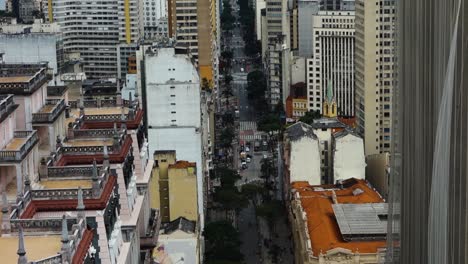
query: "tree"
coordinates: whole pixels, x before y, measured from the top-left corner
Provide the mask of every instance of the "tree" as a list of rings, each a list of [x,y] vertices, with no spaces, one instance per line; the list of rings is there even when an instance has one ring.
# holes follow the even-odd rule
[[[257,216],[264,218],[269,224],[271,228],[272,226],[273,228],[274,222],[283,212],[283,208],[281,202],[277,200],[270,200],[272,201],[268,201],[261,205],[257,206],[256,210]]]
[[[231,82],[232,82],[233,78],[230,74],[226,73],[225,72],[224,78],[224,82],[226,86],[230,86]]]
[[[241,209],[247,206],[248,205],[248,201],[246,197],[241,194],[236,187],[226,186],[221,185],[223,186],[216,188],[214,195],[213,193],[213,198],[215,202],[219,203],[226,212],[226,213],[231,210],[239,211]]]
[[[212,88],[211,81],[210,82],[207,78],[203,77],[205,78],[202,78],[202,90],[205,90],[206,91],[211,89]]]
[[[223,126],[230,126],[234,125],[234,116],[232,112],[228,112],[226,113],[221,116],[222,120]]]
[[[280,130],[282,126],[280,121],[280,117],[276,114],[272,113],[270,113],[266,115],[261,117],[259,121],[257,123],[257,127],[259,131],[263,131],[269,133],[269,132],[278,131]]]
[[[234,138],[235,137],[234,132],[232,127],[225,127],[221,132],[220,136],[219,138],[221,147],[226,148],[230,147]]]
[[[308,124],[312,124],[313,122],[313,120],[321,118],[321,115],[319,110],[313,111],[315,110],[310,110],[312,111],[305,112],[307,113],[298,120],[300,121]]]
[[[241,179],[241,176],[234,170],[225,166],[220,166],[222,167],[215,167],[214,172],[216,177],[220,179],[221,183],[222,186],[227,187],[234,187],[236,182]]]
[[[208,223],[205,227],[203,233],[206,243],[206,249],[205,253],[206,259],[206,263],[217,264],[230,264],[239,263],[243,260],[243,256],[240,251],[240,244],[241,244],[238,231],[234,228],[230,222],[226,221],[219,221]]]

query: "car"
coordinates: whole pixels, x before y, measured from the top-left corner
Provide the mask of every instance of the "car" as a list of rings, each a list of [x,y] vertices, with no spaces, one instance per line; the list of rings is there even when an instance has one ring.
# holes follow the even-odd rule
[[[243,72],[244,72],[244,68],[240,68],[240,71]]]
[[[250,148],[249,147],[245,147],[245,151],[248,152],[250,152]]]
[[[263,154],[263,159],[267,159],[268,157],[268,155],[267,154]]]
[[[247,157],[246,159],[247,163],[250,163],[251,162],[251,158]]]

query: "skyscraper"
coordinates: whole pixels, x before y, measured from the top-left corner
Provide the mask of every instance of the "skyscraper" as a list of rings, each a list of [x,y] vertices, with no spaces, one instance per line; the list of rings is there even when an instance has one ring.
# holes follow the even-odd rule
[[[113,77],[117,76],[117,45],[131,45],[138,42],[142,29],[142,25],[139,21],[140,15],[139,16],[140,9],[138,0],[103,0],[98,2],[55,0],[49,0],[44,7],[44,14],[48,22],[54,21],[59,24],[63,33],[64,48],[64,52],[69,53],[79,53],[84,63],[84,70],[90,78]]]
[[[168,0],[168,27],[169,37],[176,38],[178,42],[188,47],[191,54],[198,64],[201,80],[206,79],[214,86],[218,77],[218,55],[217,38],[218,31],[217,22],[217,1],[213,0]]]
[[[327,87],[331,87],[333,95],[336,99],[338,106],[338,115],[353,117],[354,115],[354,47],[355,43],[354,38],[354,11],[319,11],[312,17],[311,30],[313,54],[311,58],[307,60],[307,75],[306,75],[308,94],[308,109],[322,112],[322,103],[325,99]]]
[[[389,152],[391,144],[391,131],[392,97],[394,82],[394,61],[395,43],[394,39],[395,11],[395,0],[384,1],[376,0],[357,0],[355,4],[356,12],[355,24],[356,30],[355,64],[356,108],[358,131],[364,138],[366,155],[377,154],[383,152]]]
[[[393,94],[394,100],[394,119],[392,159],[390,199],[392,207],[389,216],[389,230],[401,230],[389,238],[387,261],[397,263],[468,263],[467,219],[468,137],[468,90],[467,79],[468,59],[466,49],[466,40],[468,36],[468,19],[465,15],[468,10],[468,0],[451,0],[445,1],[425,0],[423,1],[400,1],[398,13],[399,28],[398,33],[398,84]],[[401,214],[397,213],[401,207]]]

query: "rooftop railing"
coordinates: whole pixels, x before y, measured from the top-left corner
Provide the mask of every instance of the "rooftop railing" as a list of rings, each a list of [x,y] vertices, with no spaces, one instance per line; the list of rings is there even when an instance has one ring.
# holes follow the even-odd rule
[[[14,138],[23,138],[27,139],[25,141],[18,150],[0,150],[0,162],[17,162],[23,160],[26,155],[30,150],[38,141],[39,140],[36,131],[15,131],[14,134]]]
[[[47,89],[47,96],[62,96],[68,88],[67,86],[48,86]]]
[[[35,123],[49,123],[55,121],[56,118],[64,111],[66,107],[64,99],[47,99],[46,102],[45,106],[50,105],[54,105],[53,109],[49,112],[39,113],[33,113],[32,118],[32,122]]]

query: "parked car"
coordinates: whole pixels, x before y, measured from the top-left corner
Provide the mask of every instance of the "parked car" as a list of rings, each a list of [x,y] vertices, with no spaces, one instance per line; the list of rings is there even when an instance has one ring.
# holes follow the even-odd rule
[[[245,147],[245,151],[248,152],[250,152],[250,148],[249,147]]]
[[[247,163],[250,163],[251,162],[251,158],[247,157],[246,159]]]
[[[263,159],[267,159],[268,157],[268,155],[267,154],[263,154]]]

